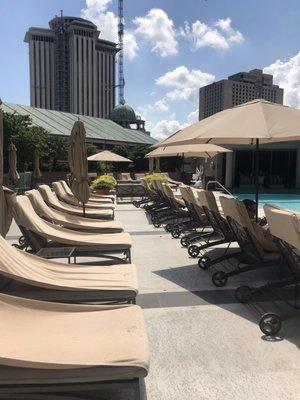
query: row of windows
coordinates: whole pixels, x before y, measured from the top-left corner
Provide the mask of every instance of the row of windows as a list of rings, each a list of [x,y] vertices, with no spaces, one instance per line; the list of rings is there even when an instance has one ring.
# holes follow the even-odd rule
[[[36,35],[32,35],[32,40],[35,41],[49,42],[53,42],[53,38],[52,37],[44,36]]]
[[[77,29],[74,29],[74,34],[82,36],[87,37],[93,38],[94,36],[94,32],[81,30]]]

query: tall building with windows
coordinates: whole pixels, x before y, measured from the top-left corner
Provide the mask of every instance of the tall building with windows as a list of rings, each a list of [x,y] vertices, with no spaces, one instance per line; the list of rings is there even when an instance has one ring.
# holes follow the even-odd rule
[[[203,119],[218,112],[255,99],[260,98],[276,103],[283,104],[283,89],[278,86],[273,84],[273,75],[265,74],[259,69],[254,69],[248,72],[240,72],[228,77],[228,79],[221,80],[200,88],[199,105],[199,120]]]
[[[100,33],[95,24],[82,18],[62,16],[56,17],[49,22],[49,29],[30,27],[23,40],[29,44],[30,84],[30,106],[104,118],[107,118],[115,106],[115,57],[118,50],[116,44],[99,38]]]

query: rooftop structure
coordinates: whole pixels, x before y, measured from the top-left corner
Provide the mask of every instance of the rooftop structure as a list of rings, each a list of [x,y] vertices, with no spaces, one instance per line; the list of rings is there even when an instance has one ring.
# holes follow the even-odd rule
[[[27,31],[24,39],[29,45],[30,79],[30,106],[61,111],[70,112],[97,117],[106,118],[115,105],[115,56],[118,50],[116,44],[99,38],[100,33],[94,23],[81,18],[61,15],[54,18],[49,22],[50,29],[32,27]]]
[[[132,129],[134,125],[135,129],[140,130],[148,134],[151,134],[145,130],[145,121],[141,119],[141,117],[137,115],[136,114],[132,107],[124,103],[116,106],[111,112],[109,118],[123,127],[128,129]]]
[[[276,103],[283,104],[283,89],[278,86],[273,84],[273,76],[269,74],[265,74],[259,69],[254,69],[248,72],[242,72],[229,76],[227,80],[225,79],[219,81],[200,88],[199,105],[199,120],[203,119],[218,112],[255,99],[260,98]]]
[[[29,115],[34,125],[40,126],[48,131],[51,135],[69,136],[74,122],[79,119],[85,123],[86,135],[88,141],[97,144],[103,143],[108,145],[110,144],[114,145],[118,144],[135,145],[139,144],[152,145],[157,141],[143,131],[124,128],[118,124],[108,119],[97,118],[89,116],[84,116],[77,114],[70,113],[26,106],[3,102],[0,108],[5,112],[16,113],[22,115]]]

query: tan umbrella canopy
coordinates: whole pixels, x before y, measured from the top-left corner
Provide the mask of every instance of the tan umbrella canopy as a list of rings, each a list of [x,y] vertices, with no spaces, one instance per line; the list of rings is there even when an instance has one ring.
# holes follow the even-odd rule
[[[173,146],[181,144],[213,143],[220,144],[255,144],[256,154],[255,171],[256,201],[258,205],[258,196],[259,184],[258,180],[259,168],[259,144],[278,142],[295,141],[300,139],[300,109],[297,109],[266,101],[261,99],[257,99],[217,113],[179,131],[157,145],[162,146]]]
[[[260,144],[274,142],[300,140],[300,109],[297,109],[266,101],[261,99],[257,99],[220,112],[202,120],[179,131],[163,141],[154,146],[157,147],[184,144],[215,143],[216,144],[255,144],[258,139]]]
[[[38,152],[35,152],[34,163],[34,167],[33,176],[36,180],[41,178],[42,174],[40,170],[40,161]]]
[[[227,152],[231,152],[231,150],[212,144],[199,144],[195,145],[179,145],[177,146],[159,147],[153,150],[145,156],[146,158],[167,157],[174,157],[178,156],[191,157],[203,157],[207,158],[210,157],[214,157],[215,155]]]
[[[85,142],[86,132],[82,121],[76,121],[73,126],[69,140],[69,146],[68,157],[69,165],[72,177],[71,189],[74,195],[83,205],[88,202],[90,195],[90,191],[88,183],[88,166],[86,149]]]
[[[93,161],[112,162],[131,162],[133,161],[129,159],[112,152],[107,150],[105,150],[93,155],[88,157],[88,161]]]
[[[12,196],[13,192],[3,186],[3,115],[0,109],[0,235],[5,237],[10,227],[12,219],[12,216],[8,202],[8,196]]]
[[[10,143],[8,150],[8,154],[9,168],[8,175],[11,180],[13,183],[17,182],[20,178],[19,174],[17,170],[17,150],[14,144],[12,143]]]

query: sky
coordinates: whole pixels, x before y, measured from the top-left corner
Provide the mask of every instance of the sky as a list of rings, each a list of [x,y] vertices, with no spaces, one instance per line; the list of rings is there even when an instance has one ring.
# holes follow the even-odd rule
[[[198,93],[200,87],[238,72],[258,68],[274,75],[274,82],[285,89],[284,104],[300,108],[300,0],[294,0],[134,0],[124,0],[125,28],[125,97],[127,104],[131,105],[139,115],[146,119],[146,127],[154,137],[161,139],[183,127],[196,121],[198,116]],[[4,101],[29,105],[29,70],[28,45],[22,41],[29,26],[48,27],[48,21],[63,10],[64,15],[84,17],[96,23],[100,32],[100,38],[117,41],[117,0],[0,0],[0,98]]]

